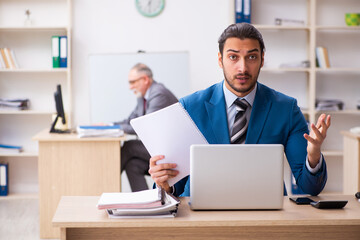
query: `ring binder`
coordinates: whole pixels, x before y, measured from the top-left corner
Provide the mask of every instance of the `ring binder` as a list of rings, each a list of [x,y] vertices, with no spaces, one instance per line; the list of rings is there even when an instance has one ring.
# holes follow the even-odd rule
[[[0,163],[0,196],[7,196],[8,194],[8,163]]]
[[[66,68],[67,66],[67,57],[68,59],[67,52],[68,52],[67,45],[67,36],[60,36],[60,63],[59,67],[62,68]]]

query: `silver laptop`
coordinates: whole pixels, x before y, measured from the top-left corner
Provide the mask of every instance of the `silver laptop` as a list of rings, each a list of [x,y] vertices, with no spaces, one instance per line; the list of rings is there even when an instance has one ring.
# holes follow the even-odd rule
[[[283,162],[284,154],[283,145],[277,144],[268,144],[264,145],[258,144],[229,144],[227,145],[192,145],[190,149],[190,205],[192,210],[214,210],[237,209],[281,209],[283,206],[283,192],[284,188],[283,175]]]

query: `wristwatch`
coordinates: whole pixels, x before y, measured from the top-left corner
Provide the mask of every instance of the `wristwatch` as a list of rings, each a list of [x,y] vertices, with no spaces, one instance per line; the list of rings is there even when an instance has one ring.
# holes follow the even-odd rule
[[[170,192],[173,196],[175,192],[175,189],[172,185],[170,188]]]

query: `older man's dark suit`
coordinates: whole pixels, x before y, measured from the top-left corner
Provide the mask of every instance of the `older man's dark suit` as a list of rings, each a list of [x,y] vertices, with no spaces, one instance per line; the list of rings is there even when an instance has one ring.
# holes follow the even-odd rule
[[[129,181],[132,191],[138,191],[148,189],[144,174],[148,174],[148,172],[150,155],[140,140],[132,140],[124,143],[121,149],[121,171],[126,170]],[[136,107],[127,119],[114,123],[120,125],[124,132],[130,134],[136,134],[130,124],[130,120],[161,109],[177,102],[178,102],[177,98],[162,84],[154,81],[149,89],[148,88],[149,93],[144,110],[144,98],[138,98]]]

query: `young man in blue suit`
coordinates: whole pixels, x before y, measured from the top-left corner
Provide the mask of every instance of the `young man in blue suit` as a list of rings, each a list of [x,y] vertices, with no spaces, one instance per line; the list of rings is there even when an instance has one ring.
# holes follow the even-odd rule
[[[195,123],[210,144],[230,144],[232,130],[237,109],[234,103],[235,99],[245,99],[248,106],[244,115],[248,123],[246,136],[245,144],[283,144],[288,161],[297,183],[303,192],[313,195],[319,194],[324,187],[327,179],[327,173],[325,160],[321,153],[320,149],[330,125],[330,117],[323,114],[319,117],[316,125],[312,124],[310,135],[308,130],[308,126],[295,99],[287,96],[257,82],[257,78],[264,63],[264,43],[260,32],[249,23],[231,24],[222,34],[219,39],[219,48],[218,59],[219,65],[223,70],[225,80],[206,89],[180,99],[181,103],[188,112]],[[166,180],[178,174],[175,168],[177,164],[156,164],[157,161],[165,157],[160,155],[151,158],[149,172],[157,185],[178,196],[189,196],[191,176],[187,176],[171,188]]]

